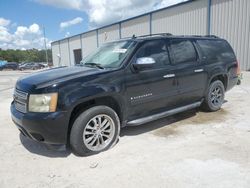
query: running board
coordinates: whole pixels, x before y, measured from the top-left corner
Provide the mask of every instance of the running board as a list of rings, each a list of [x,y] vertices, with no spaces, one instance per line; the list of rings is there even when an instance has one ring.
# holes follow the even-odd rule
[[[196,102],[185,106],[180,107],[167,111],[156,114],[149,116],[134,120],[128,122],[127,125],[130,126],[135,126],[147,123],[153,121],[169,116],[182,112],[188,110],[199,107],[201,105],[202,101],[198,101],[200,102]]]

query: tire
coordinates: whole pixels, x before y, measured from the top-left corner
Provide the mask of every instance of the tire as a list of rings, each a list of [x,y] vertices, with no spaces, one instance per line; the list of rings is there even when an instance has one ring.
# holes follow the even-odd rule
[[[114,110],[109,107],[105,106],[97,106],[90,108],[85,111],[78,116],[74,122],[70,134],[70,146],[74,154],[81,156],[86,156],[99,153],[108,149],[116,143],[118,139],[120,132],[120,121],[118,116]],[[96,146],[99,144],[99,147]],[[107,132],[110,131],[110,133]]]
[[[219,80],[213,81],[210,85],[204,100],[202,107],[204,110],[212,112],[216,111],[220,109],[224,101],[225,93],[225,89],[224,84]]]

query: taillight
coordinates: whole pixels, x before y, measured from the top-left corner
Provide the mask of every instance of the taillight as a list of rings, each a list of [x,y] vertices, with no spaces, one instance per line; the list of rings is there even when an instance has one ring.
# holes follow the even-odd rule
[[[237,64],[237,70],[236,71],[237,75],[240,75],[240,67],[238,59],[236,62]]]

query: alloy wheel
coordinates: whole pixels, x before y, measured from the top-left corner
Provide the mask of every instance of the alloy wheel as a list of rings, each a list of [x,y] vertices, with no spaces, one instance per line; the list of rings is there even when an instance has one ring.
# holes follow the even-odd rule
[[[103,149],[108,146],[113,139],[115,134],[115,126],[114,122],[111,117],[105,114],[99,114],[101,115],[97,115],[90,120],[87,124],[83,132],[83,141],[86,146],[89,150],[95,151],[99,151]]]
[[[216,107],[221,105],[223,101],[223,95],[222,91],[220,87],[216,87],[212,90],[211,95],[211,101],[214,106],[216,106]]]

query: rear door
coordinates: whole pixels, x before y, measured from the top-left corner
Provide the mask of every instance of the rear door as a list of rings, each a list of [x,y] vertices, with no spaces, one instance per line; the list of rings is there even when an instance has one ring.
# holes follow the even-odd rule
[[[170,60],[167,45],[167,41],[163,39],[154,39],[156,40],[145,41],[142,45],[137,51],[132,59],[131,65],[129,66],[125,75],[126,77],[126,94],[128,109],[127,113],[130,120],[135,119],[157,113],[169,108],[173,108],[175,104],[177,95],[177,87],[175,83],[174,71],[174,67],[170,64]],[[156,63],[152,67],[137,71],[132,70],[133,64],[136,63],[136,58],[149,57],[154,59]]]
[[[202,53],[202,59],[206,62],[205,65],[205,69],[210,70],[210,75],[223,74],[228,76],[228,81],[226,89],[230,89],[237,83],[238,79],[239,69],[236,57],[234,53],[232,48],[228,42],[222,39],[204,39],[202,40],[200,39],[196,41],[199,48]]]
[[[204,65],[199,59],[199,55],[194,43],[191,39],[179,38],[177,39],[171,39],[170,44],[170,49],[172,62],[175,67],[175,72],[177,81],[178,89],[178,106],[189,104],[199,100],[203,97],[206,88],[207,80],[208,76],[206,70],[204,69]]]

